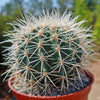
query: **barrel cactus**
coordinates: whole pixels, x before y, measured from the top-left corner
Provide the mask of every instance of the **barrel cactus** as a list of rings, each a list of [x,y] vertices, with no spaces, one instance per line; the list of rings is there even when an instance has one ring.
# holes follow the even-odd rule
[[[36,17],[31,14],[22,15],[23,19],[18,19],[18,21],[10,24],[13,28],[13,30],[8,32],[5,36],[10,37],[2,43],[10,42],[11,46],[6,48],[4,51],[5,60],[4,64],[9,66],[6,76],[9,75],[14,75],[13,86],[14,88],[20,92],[32,95],[43,96],[54,96],[72,93],[76,91],[78,91],[86,87],[90,80],[89,80],[85,74],[85,67],[89,57],[93,52],[91,49],[92,45],[93,46],[91,37],[93,37],[91,33],[90,28],[83,27],[84,20],[80,22],[77,22],[78,17],[73,18],[71,12],[65,11],[62,16],[60,15],[59,11],[52,11],[50,14],[49,11],[42,11],[44,12],[40,15]]]

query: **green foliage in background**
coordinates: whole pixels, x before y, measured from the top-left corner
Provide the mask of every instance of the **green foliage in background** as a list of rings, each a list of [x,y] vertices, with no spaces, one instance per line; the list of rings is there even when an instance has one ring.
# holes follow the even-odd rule
[[[96,6],[98,0],[85,0],[85,1],[87,4],[88,8],[92,11],[96,10],[95,9],[95,5]]]
[[[0,41],[3,41],[4,39],[2,35],[4,34],[4,31],[11,30],[12,29],[11,26],[10,26],[5,23],[11,22],[12,21],[12,17],[11,17],[8,15],[0,15]],[[0,62],[3,62],[2,55],[3,48],[1,47],[4,46],[0,44]],[[0,69],[5,68],[4,66],[0,66]],[[7,45],[7,44],[6,43],[6,45]]]
[[[5,23],[11,22],[12,21],[12,17],[11,17],[8,15],[0,15],[0,41],[3,41],[4,39],[2,35],[4,34],[4,31],[11,30],[12,29],[11,26],[10,26]],[[1,59],[2,57],[2,53],[1,53],[3,49],[1,43],[0,45],[0,61],[1,63],[3,59]]]
[[[74,3],[74,8],[75,16],[80,15],[78,21],[80,21],[84,19],[85,20],[89,22],[87,23],[84,24],[86,25],[91,25],[91,24],[93,20],[93,15],[92,11],[90,11],[87,5],[87,1],[86,3],[85,0],[75,0]]]
[[[96,7],[96,21],[94,25],[94,33],[96,37],[97,40],[96,41],[97,44],[100,44],[100,5],[99,3]]]
[[[10,25],[6,24],[8,23],[11,23],[12,21],[16,21],[17,18],[21,18],[20,12],[22,11],[21,7],[19,10],[17,8],[11,9],[13,8],[12,4],[13,5],[12,3],[8,3],[3,7],[2,8],[0,15],[0,41],[2,41],[6,39],[6,38],[3,37],[3,36],[7,30],[8,31],[9,31],[13,29]],[[3,62],[2,52],[3,50],[4,49],[2,44],[0,44],[0,62]],[[0,69],[4,69],[7,67],[5,66],[0,66]],[[7,46],[11,44],[7,43],[4,45]]]
[[[11,26],[10,26],[6,24],[12,21],[12,17],[8,15],[0,15],[0,35],[4,34],[4,31],[11,30]]]

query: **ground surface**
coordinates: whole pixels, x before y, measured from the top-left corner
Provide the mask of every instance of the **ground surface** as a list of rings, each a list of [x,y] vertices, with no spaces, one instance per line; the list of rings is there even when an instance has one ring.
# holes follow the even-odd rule
[[[94,84],[93,84],[91,92],[89,96],[89,100],[100,100],[100,61],[96,62],[92,62],[92,67],[93,65],[92,69],[93,67],[92,73],[94,74],[95,80]]]

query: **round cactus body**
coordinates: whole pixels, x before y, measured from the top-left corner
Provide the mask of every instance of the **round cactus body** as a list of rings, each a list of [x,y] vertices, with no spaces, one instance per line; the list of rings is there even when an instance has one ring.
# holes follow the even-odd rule
[[[13,86],[18,91],[32,95],[39,95],[43,96],[44,95],[49,96],[66,94],[80,90],[80,89],[85,87],[89,80],[85,75],[84,70],[84,63],[82,62],[86,62],[88,57],[93,52],[90,48],[92,47],[91,33],[89,34],[90,30],[86,28],[82,27],[83,21],[77,23],[77,18],[79,17],[72,18],[72,14],[65,11],[63,15],[61,16],[58,11],[52,11],[52,13],[46,12],[44,11],[42,15],[35,17],[33,15],[29,14],[23,16],[22,15],[23,19],[20,19],[16,22],[10,24],[13,26],[14,30],[8,33],[7,35],[9,39],[3,42],[11,42],[9,43],[13,44],[4,51],[10,51],[6,54],[4,54],[5,58],[5,64],[9,65],[10,69],[6,72],[11,73],[13,73],[10,75],[15,75]]]

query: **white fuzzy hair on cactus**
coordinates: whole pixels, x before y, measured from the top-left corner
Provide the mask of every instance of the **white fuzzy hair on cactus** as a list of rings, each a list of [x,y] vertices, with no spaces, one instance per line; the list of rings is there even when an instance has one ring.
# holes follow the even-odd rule
[[[15,77],[13,81],[13,87],[20,92],[25,93],[27,93],[31,95],[40,95],[53,96],[54,93],[51,93],[55,90],[64,94],[67,94],[68,91],[70,91],[70,86],[74,87],[76,90],[80,90],[80,87],[75,85],[77,80],[79,80],[82,86],[84,87],[83,81],[88,79],[85,75],[84,69],[88,60],[89,56],[94,52],[91,48],[95,45],[91,43],[94,41],[91,39],[92,36],[90,28],[83,27],[82,25],[85,21],[83,20],[79,22],[77,22],[78,17],[72,18],[72,13],[67,11],[67,9],[61,16],[59,11],[53,10],[50,14],[48,10],[47,11],[43,10],[42,14],[38,16],[37,17],[29,13],[27,14],[22,15],[22,19],[18,19],[17,22],[9,23],[13,28],[13,30],[11,31],[6,32],[5,36],[10,37],[6,40],[0,43],[5,43],[7,42],[13,44],[9,47],[4,47],[7,48],[3,51],[3,55],[5,58],[5,62],[2,64],[9,66],[9,68],[6,73],[7,73],[5,78],[10,75],[10,76],[15,75],[14,77]],[[85,79],[81,78],[85,76]],[[6,54],[4,53],[7,52]]]

